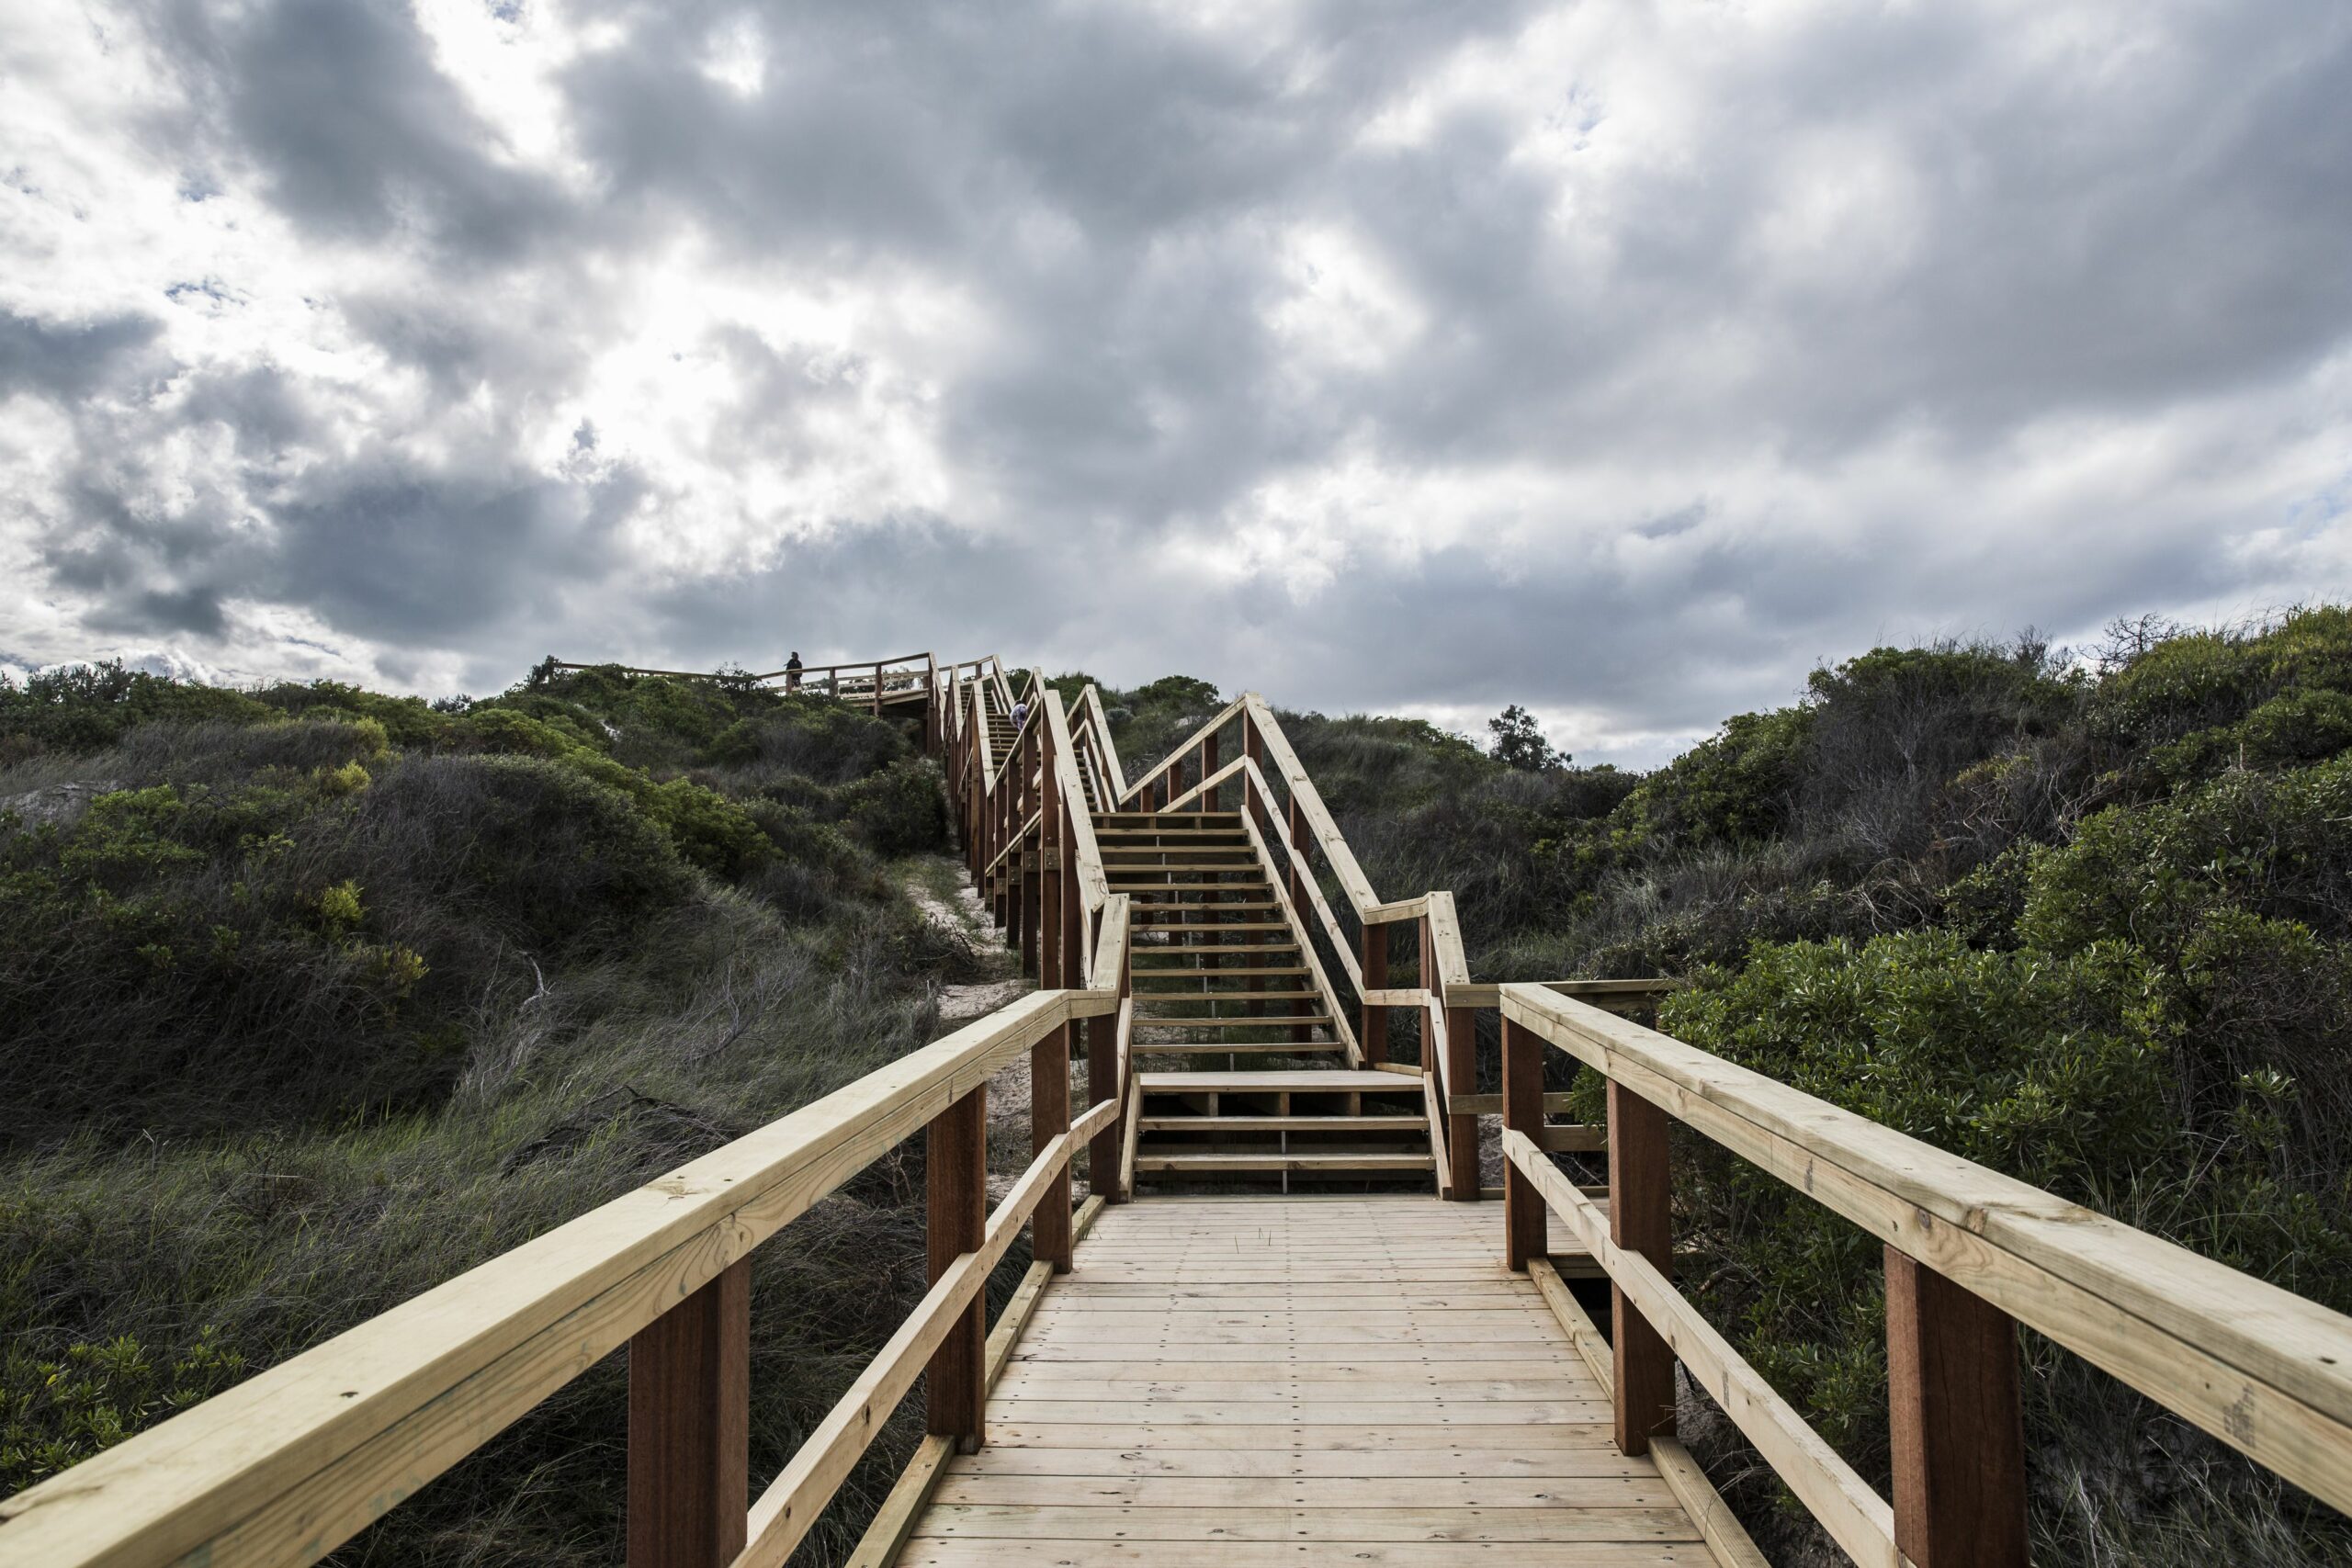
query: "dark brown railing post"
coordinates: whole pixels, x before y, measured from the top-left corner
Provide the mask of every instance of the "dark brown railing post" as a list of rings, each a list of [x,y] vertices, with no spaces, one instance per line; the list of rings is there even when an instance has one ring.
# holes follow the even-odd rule
[[[985,1086],[972,1089],[930,1121],[926,1136],[929,1281],[935,1284],[963,1252],[977,1250],[984,1241],[987,1215]],[[956,1438],[963,1452],[976,1450],[984,1437],[986,1302],[983,1292],[977,1294],[929,1360],[927,1373],[927,1431]]]
[[[1200,749],[1201,781],[1204,784],[1217,772],[1219,765],[1219,739],[1214,731],[1204,737]],[[1204,789],[1199,809],[1205,812],[1216,812],[1218,808],[1222,787]]]
[[[1668,1116],[1664,1111],[1612,1080],[1607,1092],[1611,1240],[1620,1247],[1641,1254],[1670,1279],[1672,1269]],[[1672,1434],[1675,1421],[1674,1357],[1672,1349],[1618,1286],[1612,1285],[1612,1350],[1614,1372],[1616,1439],[1621,1451],[1632,1456],[1647,1452],[1651,1436]]]
[[[1386,927],[1365,918],[1362,926],[1360,959],[1364,993],[1385,989],[1388,983],[1388,956],[1389,940]],[[1366,1063],[1384,1063],[1388,1060],[1387,1008],[1365,999],[1361,1010],[1360,1043]]]
[[[1048,1033],[1032,1048],[1032,1158],[1041,1156],[1052,1140],[1070,1129],[1069,1097],[1073,1026],[1067,1023]],[[1050,1264],[1057,1274],[1069,1271],[1073,1257],[1072,1186],[1069,1165],[1065,1162],[1034,1214],[1032,1238],[1034,1261]]]
[[[1069,955],[1063,950],[1063,880],[1057,866],[1068,854],[1068,845],[1061,832],[1061,814],[1057,807],[1057,782],[1054,775],[1053,760],[1047,756],[1039,786],[1038,843],[1023,877],[1036,887],[1036,977],[1041,989],[1057,989],[1070,982],[1064,978]]]
[[[1476,1093],[1476,1013],[1471,1008],[1445,1008],[1445,1082],[1448,1105],[1446,1122],[1446,1155],[1450,1161],[1453,1198],[1461,1201],[1476,1201],[1482,1198],[1479,1140],[1481,1124],[1478,1116],[1452,1111],[1451,1101],[1456,1097]],[[1442,1003],[1442,977],[1436,983],[1440,995],[1433,1001]]]
[[[628,1529],[628,1568],[725,1568],[744,1547],[747,1532],[750,1261],[741,1259],[634,1336],[629,1342]]]
[[[1891,1246],[1884,1249],[1895,1546],[1917,1568],[2024,1568],[2029,1562],[2024,1447],[2015,1323],[2007,1314]]]
[[[1503,1125],[1538,1139],[1544,1118],[1543,1055],[1546,1045],[1541,1037],[1505,1017],[1502,1023],[1503,1087]],[[1544,1198],[1513,1160],[1505,1162],[1507,1262],[1513,1270],[1524,1270],[1531,1260],[1548,1256],[1548,1220]]]

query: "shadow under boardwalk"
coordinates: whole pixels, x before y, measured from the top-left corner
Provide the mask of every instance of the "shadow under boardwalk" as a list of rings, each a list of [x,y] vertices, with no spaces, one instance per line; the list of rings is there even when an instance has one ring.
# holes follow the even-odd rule
[[[987,1447],[952,1461],[899,1560],[901,1564],[1108,1563],[1229,1568],[1319,1562],[1702,1568],[1714,1560],[1650,1459],[1620,1456],[1612,1443],[1611,1404],[1533,1285],[1503,1267],[1500,1205],[1441,1203],[1425,1197],[1151,1198],[1107,1211],[1044,1298],[987,1404]]]

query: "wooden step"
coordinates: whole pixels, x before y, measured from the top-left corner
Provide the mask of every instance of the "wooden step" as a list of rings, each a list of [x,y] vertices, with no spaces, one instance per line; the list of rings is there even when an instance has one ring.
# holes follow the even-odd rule
[[[1272,909],[1282,907],[1272,900],[1245,900],[1216,902],[1208,901],[1188,902],[1174,900],[1135,898],[1131,905],[1131,911],[1151,911],[1176,910],[1201,913],[1214,913]],[[1236,891],[1257,891],[1257,889],[1239,888]]]
[[[1432,1155],[1364,1152],[1313,1153],[1274,1153],[1261,1155],[1213,1154],[1148,1154],[1139,1151],[1136,1164],[1137,1173],[1225,1172],[1299,1172],[1352,1170],[1405,1171],[1433,1169]]]
[[[1218,848],[1218,844],[1202,843],[1197,840],[1212,839],[1223,840],[1233,847],[1249,849],[1250,841],[1246,831],[1227,829],[1140,828],[1101,826],[1096,829],[1097,840],[1135,838],[1180,839],[1186,840],[1185,848]]]
[[[1344,1052],[1345,1043],[1333,1041],[1272,1042],[1192,1041],[1154,1042],[1137,1039],[1131,1043],[1131,1051],[1139,1055],[1300,1055]]]
[[[1410,1115],[1216,1114],[1181,1116],[1146,1116],[1136,1119],[1139,1131],[1230,1132],[1346,1132],[1425,1135],[1429,1125],[1423,1118]]]
[[[1387,1093],[1421,1095],[1421,1075],[1366,1069],[1303,1068],[1276,1070],[1138,1072],[1135,1077],[1143,1093]]]
[[[1241,818],[1239,812],[1204,812],[1146,813],[1119,811],[1094,814],[1098,823],[1110,829],[1130,829],[1160,831],[1181,831],[1190,829],[1216,830],[1231,833],[1238,829],[1223,824],[1238,824]]]
[[[1134,978],[1139,981],[1144,979],[1253,978],[1292,976],[1304,976],[1309,973],[1305,967],[1279,967],[1272,968],[1203,966],[1196,968],[1158,968],[1135,972]]]
[[[1283,931],[1290,929],[1285,922],[1227,922],[1212,925],[1197,920],[1146,919],[1132,920],[1132,929],[1144,930],[1192,931],[1211,930],[1226,932],[1258,931]],[[1246,951],[1237,947],[1222,950],[1230,952]]]
[[[1310,989],[1285,991],[1230,991],[1204,989],[1189,993],[1179,991],[1155,991],[1148,994],[1137,994],[1134,998],[1139,1006],[1147,1001],[1155,1004],[1214,1004],[1225,1002],[1286,1001],[1310,1000],[1318,998],[1319,992]],[[1154,1015],[1145,1014],[1138,1010],[1138,1018]]]
[[[1276,1016],[1189,1019],[1160,1017],[1137,1017],[1134,1021],[1137,1032],[1148,1030],[1184,1034],[1218,1033],[1235,1030],[1275,1032],[1298,1027],[1329,1026],[1333,1020],[1315,1015],[1283,1015]],[[1317,1041],[1219,1042],[1208,1043],[1222,1050],[1229,1045],[1246,1049],[1253,1043],[1271,1049],[1289,1047],[1340,1048],[1339,1043]],[[1170,1043],[1188,1043],[1180,1040]]]
[[[1298,950],[1296,942],[1260,943],[1172,942],[1139,945],[1131,951],[1134,957],[1186,957],[1209,953],[1227,954],[1270,953],[1296,953]],[[1182,965],[1170,964],[1166,969],[1157,968],[1138,973],[1190,972]]]

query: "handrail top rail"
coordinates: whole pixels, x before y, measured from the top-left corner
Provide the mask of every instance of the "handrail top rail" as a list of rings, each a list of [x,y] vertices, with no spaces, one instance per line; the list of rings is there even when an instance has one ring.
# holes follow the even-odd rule
[[[1499,986],[1503,1016],[1842,1215],[2339,1508],[2352,1508],[2352,1467],[2343,1458],[2352,1441],[2352,1317],[1671,1037],[1534,983]]]
[[[869,658],[820,665],[805,665],[797,671],[783,669],[768,672],[673,671],[622,665],[613,661],[578,661],[549,660],[553,669],[582,671],[616,668],[624,674],[639,677],[705,680],[748,679],[755,681],[773,681],[796,673],[804,677],[838,671],[872,671],[876,666],[888,667],[932,661],[934,656],[927,650],[877,659]]]

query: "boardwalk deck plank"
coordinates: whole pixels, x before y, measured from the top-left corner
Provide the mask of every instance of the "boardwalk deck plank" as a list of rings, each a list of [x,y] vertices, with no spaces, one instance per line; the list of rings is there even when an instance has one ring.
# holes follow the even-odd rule
[[[1046,1542],[1056,1562],[1243,1568],[1333,1556],[1401,1568],[1536,1563],[1605,1568],[1700,1568],[1713,1559],[1654,1461],[1617,1452],[1606,1395],[1532,1282],[1503,1269],[1498,1210],[1400,1198],[1257,1198],[1149,1199],[1106,1212],[1032,1317],[989,1400],[987,1448],[951,1461],[899,1560],[911,1567],[1032,1562]]]

